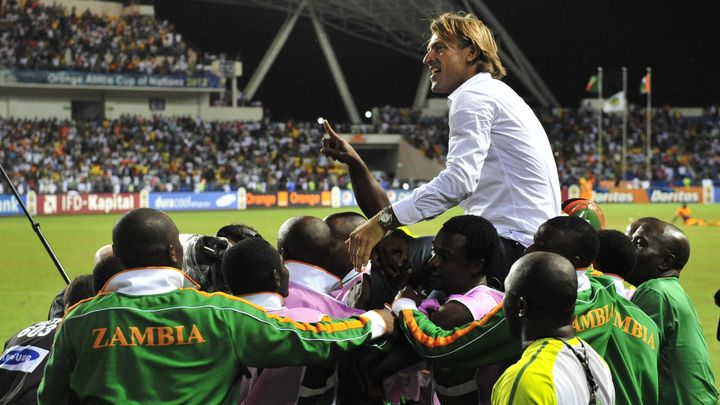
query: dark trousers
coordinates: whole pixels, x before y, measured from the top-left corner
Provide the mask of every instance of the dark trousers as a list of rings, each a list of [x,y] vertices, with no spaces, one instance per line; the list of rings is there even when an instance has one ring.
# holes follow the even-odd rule
[[[491,264],[490,268],[487,272],[487,283],[489,287],[494,288],[500,291],[504,291],[504,281],[513,263],[523,255],[525,248],[523,245],[518,242],[501,237],[499,239],[499,253],[494,263]]]

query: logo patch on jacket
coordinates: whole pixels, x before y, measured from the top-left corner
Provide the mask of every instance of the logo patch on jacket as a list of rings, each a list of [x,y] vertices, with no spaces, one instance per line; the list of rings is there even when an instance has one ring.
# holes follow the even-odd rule
[[[27,373],[31,373],[39,366],[49,353],[49,351],[35,346],[27,345],[29,346],[14,346],[10,347],[2,354],[2,358],[0,360],[0,368],[13,371],[19,371]]]

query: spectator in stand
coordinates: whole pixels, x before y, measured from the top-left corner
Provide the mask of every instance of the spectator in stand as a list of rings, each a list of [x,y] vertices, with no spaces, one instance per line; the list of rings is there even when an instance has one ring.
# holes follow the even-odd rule
[[[182,37],[168,21],[158,21],[154,17],[136,14],[120,16],[102,16],[93,14],[88,10],[81,12],[74,7],[69,10],[61,5],[45,5],[36,0],[23,2],[8,0],[4,6],[0,21],[4,28],[0,38],[0,66],[23,70],[68,70],[108,73],[172,74],[192,74],[201,70],[196,53],[183,41]]]
[[[0,118],[0,155],[19,191],[24,194],[31,189],[39,193],[135,192],[145,189],[156,191],[194,191],[204,178],[206,191],[228,191],[243,187],[252,192],[268,192],[287,189],[288,183],[295,184],[295,191],[319,191],[338,186],[346,189],[350,182],[344,165],[336,165],[316,151],[323,137],[316,124],[300,122],[275,123],[206,121],[184,117],[161,117],[147,118],[124,116],[118,119],[86,122],[57,119],[34,119]],[[682,185],[685,178],[691,178],[691,185],[700,185],[701,180],[720,185],[720,141],[716,138],[720,131],[720,119],[717,106],[706,108],[704,117],[684,118],[661,112],[655,114],[655,125],[663,130],[659,137],[654,182],[661,185],[673,184]],[[561,185],[577,184],[581,176],[595,170],[593,142],[587,140],[595,122],[585,109],[552,114],[542,111],[540,117],[553,146]],[[368,129],[389,132],[399,132],[428,156],[444,157],[447,146],[447,121],[435,118],[420,117],[412,111],[385,107],[382,116],[389,121]],[[651,184],[644,176],[644,155],[638,132],[630,132],[629,171],[625,177],[639,187],[641,183]],[[395,178],[387,181],[399,189],[405,181],[413,189],[418,183]],[[604,166],[620,168],[614,153]],[[630,121],[642,126],[638,112],[632,112]],[[618,125],[611,116],[607,125]]]
[[[317,153],[323,135],[315,125],[308,123],[280,123],[263,126],[259,123],[205,121],[183,117],[163,117],[145,118],[124,116],[119,119],[96,122],[77,122],[55,119],[34,120],[18,119],[0,119],[0,158],[14,169],[13,182],[25,191],[32,189],[40,193],[70,192],[135,192],[145,189],[156,191],[194,191],[203,182],[205,191],[233,190],[243,186],[253,193],[285,189],[288,181],[295,183],[297,191],[328,190],[334,185],[347,184],[345,171]]]

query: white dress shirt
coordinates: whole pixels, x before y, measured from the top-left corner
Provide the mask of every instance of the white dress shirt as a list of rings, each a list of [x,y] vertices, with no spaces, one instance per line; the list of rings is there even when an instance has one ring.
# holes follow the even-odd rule
[[[399,222],[406,225],[437,216],[455,205],[461,206],[467,214],[482,216],[490,221],[497,228],[499,235],[527,246],[531,245],[533,234],[544,221],[560,214],[560,189],[556,165],[547,136],[541,124],[529,106],[508,86],[501,81],[492,79],[489,73],[478,73],[460,86],[448,97],[449,111],[449,143],[446,166],[432,181],[416,189],[409,197],[394,204],[393,210]]]

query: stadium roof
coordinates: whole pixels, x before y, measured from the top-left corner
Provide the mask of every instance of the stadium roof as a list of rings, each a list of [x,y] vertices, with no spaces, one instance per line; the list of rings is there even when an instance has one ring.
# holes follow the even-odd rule
[[[303,17],[312,18],[313,13],[325,25],[342,31],[352,36],[390,48],[397,52],[413,57],[421,56],[421,52],[428,37],[428,21],[440,12],[460,10],[455,1],[449,0],[318,0],[311,1],[302,0],[204,0],[210,2],[260,7],[293,14],[304,2],[306,6],[299,12]]]
[[[244,92],[248,99],[252,98],[299,17],[312,19],[319,40],[329,64],[339,66],[329,43],[324,27],[330,27],[357,38],[389,48],[398,53],[419,59],[424,53],[425,44],[428,39],[428,22],[440,13],[451,11],[468,11],[476,14],[493,29],[499,44],[501,58],[510,70],[542,106],[560,106],[556,98],[502,25],[482,0],[203,0],[210,2],[234,5],[259,7],[288,13],[288,18],[268,50],[264,59],[253,74]],[[352,121],[359,121],[352,97],[342,75],[340,68],[336,67],[333,72],[336,84]],[[429,76],[424,75],[419,83],[414,105],[419,106],[426,100]]]

